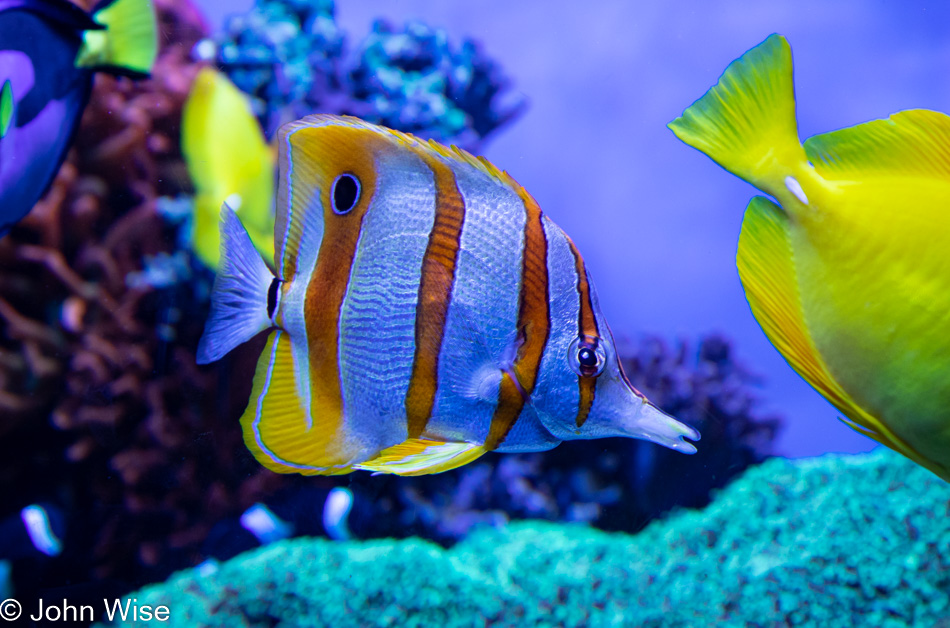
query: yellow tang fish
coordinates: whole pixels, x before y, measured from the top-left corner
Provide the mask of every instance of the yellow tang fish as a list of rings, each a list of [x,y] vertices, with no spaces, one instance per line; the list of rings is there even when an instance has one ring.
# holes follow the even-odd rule
[[[846,416],[845,423],[950,480],[950,116],[927,110],[906,110],[889,117],[809,138],[802,146],[798,137],[790,49],[785,39],[774,34],[729,66],[717,84],[668,126],[680,139],[710,156],[715,162],[772,196],[780,204],[755,196],[745,211],[736,264],[752,310],[766,334],[790,365]]]
[[[211,268],[218,268],[220,245],[219,229],[220,212],[223,202],[239,214],[257,250],[269,257],[273,255],[273,236],[274,218],[273,205],[275,170],[273,151],[266,141],[246,96],[222,74],[207,66],[198,73],[182,111],[181,146],[188,170],[196,188],[192,248],[202,262]]]
[[[197,353],[200,364],[216,360],[262,331],[271,330],[256,369],[250,400],[241,420],[247,446],[264,466],[280,473],[337,474],[360,469],[406,475],[434,473],[460,466],[489,451],[542,451],[568,439],[620,436],[643,438],[689,454],[696,448],[683,438],[698,439],[698,432],[655,409],[626,379],[584,263],[575,246],[520,186],[485,160],[352,118],[317,114],[283,126],[278,133],[278,187],[273,270],[259,257],[236,215],[225,206],[222,213],[222,261],[212,296],[212,309]]]

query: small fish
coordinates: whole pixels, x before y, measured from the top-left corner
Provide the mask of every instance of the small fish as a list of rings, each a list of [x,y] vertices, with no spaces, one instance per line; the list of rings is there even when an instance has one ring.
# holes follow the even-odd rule
[[[950,116],[935,111],[909,110],[878,120],[811,137],[802,144],[798,138],[790,48],[784,37],[773,35],[731,64],[714,87],[669,125],[680,139],[710,156],[716,163],[775,198],[754,197],[745,211],[736,261],[750,307],[771,342],[793,368],[847,417],[844,422],[950,481],[950,210]]]
[[[196,187],[192,248],[200,259],[211,268],[218,268],[220,248],[220,209],[224,203],[238,213],[256,248],[267,258],[273,258],[275,159],[273,150],[267,143],[245,95],[222,74],[207,66],[198,73],[182,113],[182,151],[191,177]]]
[[[103,71],[135,77],[147,76],[156,55],[156,24],[149,0],[117,0],[89,15],[67,0],[0,0],[0,127],[0,235],[25,216],[48,189],[65,157],[90,94],[94,72]]]
[[[661,413],[627,381],[585,265],[575,246],[519,185],[484,159],[351,118],[317,114],[283,126],[278,133],[278,188],[273,271],[259,256],[233,210],[222,209],[222,259],[212,296],[212,310],[198,349],[198,363],[213,362],[262,331],[271,330],[256,369],[250,400],[241,420],[247,446],[265,467],[280,473],[339,474],[359,469],[404,475],[436,473],[466,464],[488,451],[543,451],[569,439],[623,436],[647,439],[685,453],[694,453],[698,432]]]

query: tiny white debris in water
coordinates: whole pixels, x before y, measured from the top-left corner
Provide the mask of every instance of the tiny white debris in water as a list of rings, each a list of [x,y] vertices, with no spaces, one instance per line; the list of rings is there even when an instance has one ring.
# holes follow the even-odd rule
[[[788,190],[801,202],[807,206],[809,203],[808,199],[800,184],[793,176],[790,175],[785,178],[785,184]]]

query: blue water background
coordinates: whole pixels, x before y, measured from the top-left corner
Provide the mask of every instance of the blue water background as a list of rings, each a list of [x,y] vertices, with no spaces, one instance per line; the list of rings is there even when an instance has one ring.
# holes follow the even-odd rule
[[[575,240],[593,274],[606,315],[621,342],[648,331],[669,338],[694,339],[704,332],[719,331],[734,339],[739,358],[768,381],[762,392],[767,408],[785,414],[788,423],[777,444],[778,453],[794,457],[869,450],[876,444],[836,421],[837,412],[794,373],[767,340],[748,309],[733,261],[743,210],[755,189],[714,165],[707,157],[680,143],[664,125],[713,85],[728,63],[775,31],[787,36],[793,51],[802,138],[916,107],[950,111],[950,2],[786,0],[776,2],[710,1],[681,2],[612,0],[591,2],[487,0],[456,2],[428,0],[337,0],[337,16],[352,48],[369,29],[374,18],[385,17],[398,24],[415,18],[446,29],[453,42],[467,36],[479,40],[513,80],[515,90],[531,99],[527,113],[490,142],[483,154],[512,174]],[[197,0],[215,29],[224,15],[251,7],[252,0]]]

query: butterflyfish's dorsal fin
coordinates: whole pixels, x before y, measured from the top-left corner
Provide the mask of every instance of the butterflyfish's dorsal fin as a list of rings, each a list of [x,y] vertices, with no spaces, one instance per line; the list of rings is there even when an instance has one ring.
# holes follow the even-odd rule
[[[831,178],[859,178],[859,174],[896,174],[940,179],[945,182],[950,176],[950,117],[940,112],[918,109],[895,113],[885,120],[876,120],[809,138],[804,145],[807,156],[821,175]]]
[[[409,150],[447,162],[473,168],[528,196],[511,177],[483,158],[476,157],[454,146],[450,148],[431,140],[424,141],[409,134],[371,124],[354,117],[316,114],[282,126],[278,132],[278,168],[279,172],[275,234],[275,264],[282,273],[282,279],[289,279],[295,274],[301,254],[322,238],[324,216],[316,208],[325,207],[329,188],[336,173],[330,171],[340,164],[347,163],[368,175],[374,171],[373,159],[379,150],[392,149]],[[372,187],[367,188],[364,182],[376,180],[374,176],[364,176],[362,194],[372,194]]]
[[[789,168],[804,162],[805,158],[798,136],[795,107],[791,51],[787,41],[779,35],[774,34],[729,65],[716,85],[668,125],[680,140],[706,154],[727,170],[771,194],[784,190]]]
[[[325,412],[312,412],[304,406],[295,375],[294,353],[290,334],[276,329],[271,333],[258,361],[248,405],[241,419],[245,443],[258,461],[267,468],[278,473],[298,473],[306,475],[333,475],[349,473],[354,469],[343,462],[340,444],[343,439],[342,418]]]
[[[99,30],[88,30],[83,32],[83,42],[76,59],[76,65],[81,67],[100,68],[136,75],[146,75],[150,73],[157,55],[157,26],[155,14],[150,0],[115,0],[95,12],[92,16],[95,22],[106,28]]]
[[[9,79],[4,82],[2,89],[0,89],[0,139],[5,137],[13,121],[14,105],[11,82]]]
[[[814,345],[804,319],[789,237],[789,219],[782,209],[766,198],[758,196],[753,198],[746,210],[741,232],[737,257],[737,267],[750,307],[766,335],[796,372],[846,416],[844,422],[861,433],[882,443],[920,464],[937,472],[933,464],[926,460],[876,418],[865,411],[840,386],[830,372]]]
[[[425,475],[439,473],[465,465],[487,452],[483,446],[471,443],[459,442],[446,442],[422,439],[409,439],[404,442],[388,448],[370,460],[354,465],[356,469],[407,476]]]

